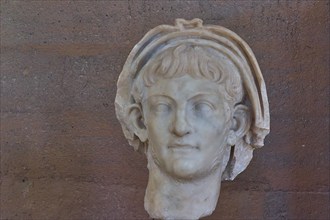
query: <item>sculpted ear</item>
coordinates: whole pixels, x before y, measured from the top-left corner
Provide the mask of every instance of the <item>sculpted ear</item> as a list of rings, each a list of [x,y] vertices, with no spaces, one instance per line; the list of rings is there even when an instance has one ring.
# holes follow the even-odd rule
[[[135,104],[131,105],[128,111],[129,118],[130,122],[133,126],[134,132],[137,137],[143,142],[145,142],[147,139],[147,130],[144,122],[143,113],[141,108],[138,104]]]
[[[251,118],[250,114],[249,109],[247,106],[240,104],[234,107],[234,112],[232,120],[232,124],[227,141],[230,146],[232,146],[236,144],[238,140],[242,138],[249,130],[251,125]]]

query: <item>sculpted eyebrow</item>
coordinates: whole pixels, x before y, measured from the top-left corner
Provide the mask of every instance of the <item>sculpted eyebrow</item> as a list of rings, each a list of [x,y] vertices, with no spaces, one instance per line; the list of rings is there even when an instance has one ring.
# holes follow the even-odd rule
[[[202,99],[213,101],[217,101],[219,100],[218,96],[212,93],[201,93],[203,94],[198,94],[190,98],[189,98],[188,102],[189,101],[195,100]]]
[[[174,102],[174,101],[171,97],[164,95],[153,95],[147,98],[147,100],[149,100],[153,102],[153,101],[157,101],[157,99],[164,100],[169,100],[170,102]]]

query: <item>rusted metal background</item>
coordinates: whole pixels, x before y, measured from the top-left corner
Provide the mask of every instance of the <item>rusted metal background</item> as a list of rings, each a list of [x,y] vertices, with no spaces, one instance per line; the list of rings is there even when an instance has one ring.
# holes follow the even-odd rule
[[[234,181],[223,183],[220,200],[214,214],[206,219],[329,219],[329,1],[277,1],[273,0],[259,1],[164,1],[54,1],[17,1],[1,0],[1,215],[1,219],[149,219],[143,207],[144,192],[148,175],[145,157],[128,146],[114,112],[114,99],[116,91],[116,80],[130,50],[148,30],[160,24],[173,24],[175,18],[202,18],[205,23],[225,26],[239,34],[252,47],[260,64],[267,86],[271,112],[271,134],[266,138],[265,147],[255,152],[255,157],[247,170]]]

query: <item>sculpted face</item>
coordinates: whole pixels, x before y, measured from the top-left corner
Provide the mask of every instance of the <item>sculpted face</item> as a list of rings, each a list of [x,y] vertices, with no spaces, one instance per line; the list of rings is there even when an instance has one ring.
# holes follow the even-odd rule
[[[132,50],[126,61],[117,83],[117,92],[115,104],[117,116],[122,126],[124,134],[130,144],[137,150],[145,152],[148,160],[149,178],[144,201],[144,207],[152,219],[197,219],[211,214],[216,206],[220,191],[221,180],[232,180],[246,168],[252,158],[254,149],[262,147],[265,136],[269,133],[269,110],[265,84],[259,66],[251,49],[238,35],[223,27],[214,25],[203,25],[202,20],[196,19],[189,21],[182,19],[176,19],[175,26],[161,25],[149,31]]]
[[[193,78],[189,75],[185,75],[179,78],[171,79],[161,78],[153,85],[147,89],[146,96],[142,104],[149,143],[149,146],[156,164],[165,172],[174,178],[183,179],[199,178],[208,174],[220,164],[226,147],[229,147],[227,143],[227,137],[229,132],[231,111],[229,105],[220,92],[222,86],[206,79],[197,79]]]

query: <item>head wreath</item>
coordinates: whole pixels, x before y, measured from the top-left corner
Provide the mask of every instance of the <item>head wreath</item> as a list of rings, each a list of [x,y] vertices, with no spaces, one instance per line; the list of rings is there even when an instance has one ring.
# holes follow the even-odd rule
[[[177,46],[184,43],[190,43],[194,45],[208,46],[219,51],[232,60],[239,70],[246,96],[251,106],[252,120],[251,128],[245,137],[235,145],[233,156],[230,160],[225,172],[224,179],[233,179],[238,173],[242,172],[251,160],[253,149],[264,146],[264,138],[269,132],[269,109],[265,83],[256,59],[250,47],[235,33],[221,26],[209,25],[203,25],[201,19],[195,19],[188,21],[181,19],[176,19],[175,26],[165,25],[160,25],[149,31],[133,49],[129,55],[121,73],[117,85],[117,93],[115,102],[116,114],[121,123],[123,131],[130,144],[137,150],[144,147],[144,143],[142,143],[134,133],[132,126],[128,120],[127,114],[127,110],[130,105],[134,104],[131,94],[132,84],[142,68],[146,65],[150,58],[169,48]],[[244,161],[243,164],[236,162],[240,160]]]

